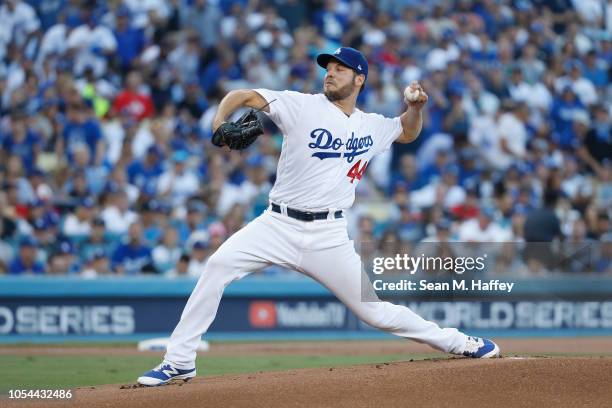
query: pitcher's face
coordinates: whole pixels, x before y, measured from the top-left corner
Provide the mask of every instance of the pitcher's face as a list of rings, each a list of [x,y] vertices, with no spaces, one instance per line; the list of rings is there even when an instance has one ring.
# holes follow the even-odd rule
[[[324,79],[324,95],[332,102],[339,100],[346,99],[354,93],[356,93],[363,83],[365,78],[363,75],[359,75],[352,69],[342,64],[335,61],[330,61],[327,65],[327,72]]]

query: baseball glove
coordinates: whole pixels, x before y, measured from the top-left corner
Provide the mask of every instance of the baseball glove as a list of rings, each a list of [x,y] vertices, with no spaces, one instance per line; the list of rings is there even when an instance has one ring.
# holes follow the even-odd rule
[[[263,134],[263,125],[261,121],[257,116],[255,110],[250,110],[234,122],[225,122],[219,126],[212,136],[212,143],[219,147],[223,146],[227,146],[232,150],[244,150],[254,142],[259,135]]]

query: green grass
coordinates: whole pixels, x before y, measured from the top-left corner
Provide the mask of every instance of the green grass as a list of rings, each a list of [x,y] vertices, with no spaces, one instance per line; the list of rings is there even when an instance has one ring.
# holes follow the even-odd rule
[[[119,383],[135,383],[136,377],[161,362],[159,357],[146,355],[108,356],[54,356],[50,355],[28,356],[20,356],[0,355],[0,394],[6,393],[10,389],[64,388]],[[385,362],[429,358],[438,354],[407,355],[403,354],[375,355],[351,355],[347,356],[337,355],[294,355],[236,357],[226,356],[204,356],[199,358],[197,364],[198,374],[206,376],[265,371],[275,371],[299,368],[334,367],[336,366]]]

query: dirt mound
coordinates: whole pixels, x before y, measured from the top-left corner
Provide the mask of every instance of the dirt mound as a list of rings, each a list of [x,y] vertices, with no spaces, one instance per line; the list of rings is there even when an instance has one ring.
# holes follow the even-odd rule
[[[448,359],[402,362],[334,368],[309,369],[213,377],[199,377],[189,382],[153,388],[134,388],[129,385],[110,385],[75,389],[74,400],[61,402],[45,402],[9,403],[8,406],[39,407],[111,407],[142,408],[154,406],[207,407],[347,407],[351,408],[366,407],[485,407],[609,407],[612,400],[612,389],[608,382],[612,375],[612,358],[505,358],[492,360]]]

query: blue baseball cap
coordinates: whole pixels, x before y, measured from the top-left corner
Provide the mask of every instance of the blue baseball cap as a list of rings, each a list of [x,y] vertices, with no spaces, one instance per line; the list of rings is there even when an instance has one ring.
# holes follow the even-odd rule
[[[20,248],[27,247],[34,247],[38,246],[38,240],[35,238],[31,236],[25,236],[20,239],[19,244]]]
[[[364,55],[359,51],[350,47],[340,47],[332,54],[325,53],[317,55],[317,62],[321,67],[326,68],[331,59],[336,60],[352,69],[359,74],[364,74],[367,80],[368,70],[368,63]]]

